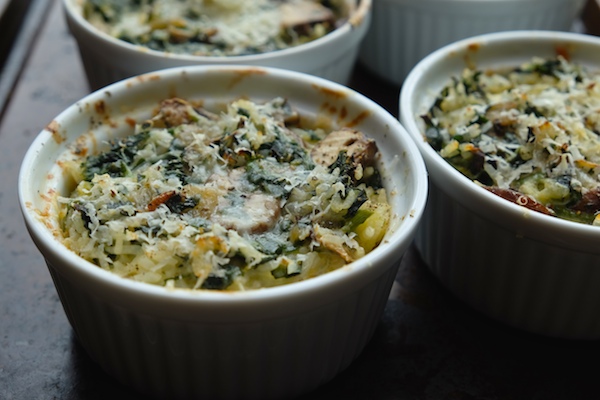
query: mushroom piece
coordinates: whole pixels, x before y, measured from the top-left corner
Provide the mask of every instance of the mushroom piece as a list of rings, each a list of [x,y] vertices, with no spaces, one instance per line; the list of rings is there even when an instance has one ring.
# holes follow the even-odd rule
[[[168,127],[191,123],[193,121],[192,114],[193,110],[191,105],[185,100],[177,98],[170,98],[161,102],[158,118],[155,122],[155,126],[157,126],[156,122],[161,121]]]
[[[219,116],[199,106],[182,99],[174,97],[162,101],[159,109],[156,115],[152,120],[152,125],[155,127],[170,127],[193,123],[197,118],[197,114],[210,120],[217,120]]]
[[[498,187],[486,186],[485,189],[498,196],[504,199],[524,207],[530,210],[539,212],[548,215],[554,215],[554,211],[549,208],[538,202],[534,199],[526,195],[511,189],[503,189]]]
[[[280,7],[281,17],[281,25],[283,29],[291,29],[301,34],[308,34],[310,26],[320,23],[326,23],[333,27],[335,26],[335,16],[332,10],[317,2],[306,0],[287,2],[282,3]]]
[[[276,224],[279,218],[281,211],[281,207],[278,199],[268,195],[260,193],[254,193],[240,197],[244,200],[242,206],[235,206],[227,198],[222,198],[216,213],[212,215],[212,219],[227,229],[235,230],[240,233],[263,233],[273,228]]]
[[[315,146],[311,151],[311,155],[315,163],[328,167],[334,164],[338,158],[341,152],[345,151],[349,168],[355,181],[359,181],[365,177],[365,173],[369,167],[374,167],[378,150],[375,141],[366,137],[362,132],[344,127],[343,129],[332,132],[319,142]]]

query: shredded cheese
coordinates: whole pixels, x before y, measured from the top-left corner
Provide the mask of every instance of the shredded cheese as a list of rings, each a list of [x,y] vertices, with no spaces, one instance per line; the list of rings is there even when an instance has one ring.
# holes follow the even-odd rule
[[[294,282],[336,269],[365,255],[381,241],[386,231],[391,211],[377,172],[357,178],[356,170],[374,169],[373,141],[350,130],[335,131],[338,136],[346,134],[355,141],[361,140],[369,151],[349,156],[344,149],[325,147],[335,155],[331,164],[316,164],[310,153],[318,148],[329,132],[300,125],[298,115],[283,98],[277,98],[262,104],[242,99],[230,103],[224,112],[214,113],[173,97],[162,102],[156,115],[148,120],[137,123],[133,134],[113,142],[107,150],[67,164],[70,175],[82,177],[70,196],[59,197],[61,222],[64,243],[80,256],[122,277],[175,288],[233,290],[248,290]]]
[[[559,56],[554,59],[534,58],[529,62],[509,70],[495,71],[467,69],[444,88],[427,114],[423,116],[426,126],[426,139],[441,155],[467,176],[507,199],[524,198],[535,210],[571,220],[594,224],[600,208],[600,75]]]
[[[155,50],[173,53],[207,56],[227,56],[263,53],[295,46],[320,38],[333,30],[348,17],[349,8],[346,0],[327,1],[303,0],[255,0],[251,1],[231,0],[224,1],[204,0],[183,1],[179,0],[128,0],[124,1],[104,0],[87,0],[84,4],[84,17],[97,28],[116,38]]]

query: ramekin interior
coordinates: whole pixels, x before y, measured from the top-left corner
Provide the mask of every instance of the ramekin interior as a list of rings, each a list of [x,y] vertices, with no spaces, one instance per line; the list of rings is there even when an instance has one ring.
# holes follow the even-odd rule
[[[239,320],[257,320],[286,315],[288,306],[310,309],[329,302],[361,287],[366,281],[375,279],[396,263],[409,245],[423,210],[427,192],[427,179],[424,165],[417,148],[396,119],[371,100],[343,86],[309,75],[279,69],[235,66],[195,66],[164,70],[119,82],[91,94],[65,110],[39,134],[24,157],[19,178],[19,197],[27,226],[36,244],[50,264],[60,273],[93,293],[111,293],[110,298],[117,304],[125,304],[134,309],[147,310],[173,318],[195,318],[201,314],[208,320],[225,321],[233,315]],[[384,161],[386,186],[395,188],[391,195],[397,228],[388,234],[384,243],[363,258],[339,270],[305,281],[268,289],[232,293],[180,290],[173,290],[121,278],[80,258],[66,248],[48,227],[50,219],[40,217],[40,213],[49,215],[43,196],[50,194],[56,182],[61,182],[60,170],[56,165],[57,158],[78,135],[87,132],[101,120],[118,131],[129,126],[126,118],[147,115],[153,104],[171,95],[197,98],[213,98],[217,104],[243,95],[265,100],[277,95],[289,98],[292,105],[299,108],[300,113],[318,114],[325,107],[335,110],[339,123],[361,129],[377,139]]]
[[[424,139],[421,117],[433,103],[435,97],[452,76],[458,75],[469,64],[484,69],[515,66],[536,56],[555,56],[557,51],[568,53],[572,60],[594,69],[600,70],[600,38],[574,33],[543,31],[513,31],[478,36],[453,43],[432,53],[416,65],[406,79],[400,97],[400,119],[417,144],[424,158],[433,183],[464,206],[479,215],[522,236],[563,247],[590,253],[600,253],[597,243],[600,239],[600,228],[553,217],[538,213],[504,200],[472,182],[443,159]]]
[[[361,0],[354,14],[342,25],[330,33],[315,40],[290,48],[270,52],[237,56],[198,56],[163,52],[154,50],[120,40],[96,28],[81,15],[81,0],[63,0],[66,12],[70,20],[76,23],[78,27],[112,45],[129,51],[142,52],[152,58],[167,58],[184,62],[200,62],[210,64],[221,64],[230,63],[240,65],[256,65],[261,62],[275,58],[286,58],[299,53],[308,52],[322,46],[328,46],[335,43],[340,44],[340,40],[363,23],[370,10],[372,0]]]

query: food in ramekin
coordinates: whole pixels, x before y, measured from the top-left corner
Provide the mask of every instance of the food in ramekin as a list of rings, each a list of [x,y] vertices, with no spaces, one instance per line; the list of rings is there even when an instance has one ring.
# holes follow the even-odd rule
[[[422,116],[426,126],[425,138],[443,157],[464,174],[497,195],[533,210],[566,219],[600,226],[600,75],[559,55],[555,58],[536,58],[513,68],[497,70],[472,68],[465,68],[461,76],[456,76],[439,94],[429,112]]]
[[[107,151],[72,160],[64,165],[78,184],[70,196],[60,198],[64,243],[80,256],[118,275],[149,283],[190,289],[243,290],[270,287],[314,277],[359,259],[380,243],[390,219],[390,209],[377,167],[378,150],[375,141],[366,137],[359,131],[347,128],[332,131],[317,124],[311,127],[286,100],[281,97],[259,104],[243,98],[230,103],[223,112],[211,112],[192,102],[177,98],[163,100],[152,119],[137,122],[132,135],[113,141]]]
[[[235,56],[269,52],[296,46],[324,36],[346,21],[353,3],[343,0],[324,1],[312,0],[256,0],[252,1],[236,0],[219,1],[205,0],[182,1],[164,0],[145,1],[128,0],[117,2],[110,0],[86,0],[82,15],[97,28],[116,38],[157,51],[204,56]]]

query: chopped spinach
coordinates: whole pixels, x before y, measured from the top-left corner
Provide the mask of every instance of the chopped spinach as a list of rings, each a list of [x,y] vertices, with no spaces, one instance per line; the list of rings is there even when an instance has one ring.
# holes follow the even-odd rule
[[[303,164],[307,162],[306,151],[302,148],[298,142],[283,139],[281,135],[278,135],[276,139],[272,142],[263,144],[259,149],[258,152],[262,157],[272,157],[281,162]]]
[[[354,202],[349,208],[345,216],[347,218],[351,218],[357,213],[359,209],[368,199],[366,192],[363,190],[359,190],[360,192],[357,198]]]
[[[527,103],[525,108],[524,111],[525,114],[533,114],[537,117],[544,117],[544,113],[534,106],[528,103]]]
[[[237,114],[243,116],[247,118],[250,118],[250,115],[249,111],[241,107],[238,107],[237,110]]]
[[[427,142],[437,151],[441,150],[444,145],[444,141],[443,137],[440,132],[439,128],[434,124],[430,115],[426,114],[421,116],[426,125],[426,129],[425,134]]]
[[[484,90],[481,87],[479,83],[479,78],[482,72],[477,70],[474,74],[463,78],[461,83],[464,87],[466,95],[475,94],[481,96],[485,96]]]
[[[554,77],[558,77],[558,74],[564,72],[561,61],[557,59],[549,59],[539,63],[533,63],[532,65],[525,67],[519,67],[515,69],[515,72],[520,73],[537,73],[541,75],[545,75]]]
[[[82,165],[83,167],[83,175],[85,180],[90,181],[97,175],[108,174],[112,177],[117,177],[128,176],[130,172],[128,165],[131,164],[138,150],[142,148],[149,136],[148,132],[141,132],[118,140],[110,142],[110,150],[96,155],[92,155],[86,158]]]
[[[354,172],[355,168],[347,154],[347,150],[341,150],[338,155],[335,161],[329,167],[329,173],[333,172],[335,169],[339,169],[340,176],[344,182],[350,182],[353,180]]]
[[[237,275],[238,276],[242,274],[239,267],[232,265],[223,267],[218,271],[222,272],[220,274],[210,273],[201,286],[202,289],[213,290],[223,290],[230,286]]]
[[[86,209],[85,205],[79,202],[73,202],[72,204],[72,208],[76,211],[80,213],[82,221],[84,222],[84,226],[90,233],[91,231],[90,225],[92,224],[91,218],[88,213]]]
[[[248,181],[258,186],[265,192],[279,198],[286,197],[289,193],[285,187],[286,181],[276,174],[271,166],[269,161],[265,160],[257,160],[251,162],[246,165],[246,176]]]
[[[287,253],[294,250],[294,246],[289,242],[281,237],[277,235],[271,234],[265,234],[263,235],[258,235],[253,238],[253,243],[257,249],[262,253],[269,255],[279,255]]]
[[[185,211],[196,206],[199,202],[198,198],[190,197],[186,198],[179,194],[175,194],[168,199],[164,204],[167,206],[170,211],[177,214],[181,214]]]

